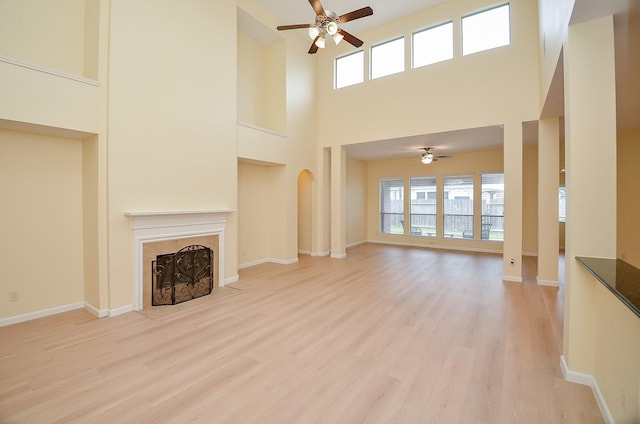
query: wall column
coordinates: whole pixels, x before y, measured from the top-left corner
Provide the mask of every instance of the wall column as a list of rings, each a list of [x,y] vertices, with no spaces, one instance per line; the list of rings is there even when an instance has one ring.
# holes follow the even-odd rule
[[[341,146],[335,146],[331,148],[331,258],[342,258],[346,257],[346,200],[345,196],[346,192],[346,150]]]
[[[540,120],[539,125],[538,160],[538,250],[537,283],[543,285],[558,286],[559,223],[558,218],[559,156],[559,117]]]
[[[594,278],[576,262],[575,256],[616,258],[616,113],[613,17],[607,17],[570,26],[564,52],[565,73],[566,175],[567,198],[565,314],[564,325],[563,355],[569,370],[590,374],[594,374],[594,359],[596,348],[595,319],[598,284]]]
[[[523,196],[522,192],[523,186],[523,159],[522,122],[512,122],[504,125],[504,169],[505,191],[505,224],[503,251],[503,281],[522,282],[522,214],[523,210],[522,203]]]

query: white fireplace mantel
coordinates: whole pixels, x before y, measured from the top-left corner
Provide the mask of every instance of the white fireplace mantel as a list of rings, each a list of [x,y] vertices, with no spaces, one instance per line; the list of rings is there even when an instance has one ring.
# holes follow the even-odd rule
[[[225,284],[224,263],[225,248],[224,239],[225,226],[228,214],[235,210],[199,210],[197,211],[137,211],[125,212],[125,215],[131,218],[133,231],[133,268],[134,310],[141,310],[143,306],[143,247],[144,243],[178,239],[192,237],[218,235],[219,239],[218,283],[221,287]]]

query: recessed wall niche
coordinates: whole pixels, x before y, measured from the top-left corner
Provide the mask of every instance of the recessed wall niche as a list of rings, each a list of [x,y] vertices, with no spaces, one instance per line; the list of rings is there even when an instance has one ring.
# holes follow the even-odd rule
[[[286,133],[286,60],[285,42],[275,30],[267,27],[243,10],[238,8],[237,64],[238,72],[238,120],[243,123],[281,133]]]
[[[100,14],[100,0],[76,0],[54,1],[28,0],[2,0],[1,4],[0,23],[0,56],[39,67],[42,67],[67,74],[98,80],[98,53]]]

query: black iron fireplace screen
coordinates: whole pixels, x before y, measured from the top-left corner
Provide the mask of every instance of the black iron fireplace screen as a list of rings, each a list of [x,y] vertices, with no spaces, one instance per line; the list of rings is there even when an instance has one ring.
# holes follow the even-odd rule
[[[158,255],[152,263],[152,306],[171,305],[180,303],[210,294],[213,290],[213,252],[210,248],[199,245],[192,245],[184,248],[175,253]]]

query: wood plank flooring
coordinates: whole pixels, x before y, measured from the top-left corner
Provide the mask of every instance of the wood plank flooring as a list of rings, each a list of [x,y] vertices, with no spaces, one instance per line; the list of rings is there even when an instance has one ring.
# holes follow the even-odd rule
[[[209,296],[181,305],[99,319],[81,310],[0,328],[0,423],[30,423],[462,423],[603,423],[591,389],[564,381],[559,365],[561,351],[563,290],[535,285],[535,258],[525,258],[525,284],[501,282],[502,256],[368,244],[349,249],[345,260],[301,256],[299,263],[288,265],[265,264],[241,270],[240,281]]]

